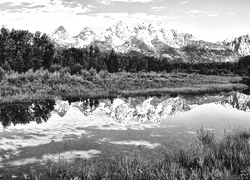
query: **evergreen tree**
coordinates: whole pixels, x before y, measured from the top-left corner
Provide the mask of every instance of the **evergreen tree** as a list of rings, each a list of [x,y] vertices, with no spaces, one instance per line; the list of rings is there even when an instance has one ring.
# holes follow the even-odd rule
[[[118,72],[118,59],[116,54],[113,49],[112,49],[109,56],[107,60],[107,65],[106,63],[109,72],[114,73],[114,72]]]
[[[5,62],[2,66],[3,69],[8,72],[9,70],[10,72],[11,68],[8,62],[9,61],[5,61]]]
[[[9,30],[6,28],[2,27],[0,31],[0,66],[5,63],[6,55],[7,52],[6,51],[7,44],[9,39]]]
[[[20,73],[23,72],[24,72],[25,67],[22,55],[18,50],[16,57],[12,59],[10,59],[11,65],[11,69]]]
[[[137,65],[139,60],[138,56],[134,56],[130,59],[129,66],[129,72],[134,72],[132,73],[137,72]]]
[[[34,57],[32,60],[33,68],[34,70],[38,70],[38,69],[42,68],[42,62],[43,60],[38,57]]]

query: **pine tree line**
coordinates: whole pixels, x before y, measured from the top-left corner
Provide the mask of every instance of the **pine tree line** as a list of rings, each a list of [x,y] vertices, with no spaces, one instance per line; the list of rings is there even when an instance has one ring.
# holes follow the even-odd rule
[[[41,68],[53,71],[66,68],[72,75],[84,70],[96,69],[97,72],[105,70],[111,73],[124,71],[133,73],[142,71],[147,72],[153,71],[156,72],[172,72],[174,71],[191,73],[212,74],[221,74],[234,73],[242,75],[248,74],[250,71],[250,56],[243,57],[237,63],[226,62],[220,63],[216,62],[206,63],[184,63],[178,60],[171,60],[167,58],[158,58],[145,56],[137,52],[131,52],[127,54],[122,54],[116,53],[113,49],[109,52],[101,52],[99,48],[92,45],[85,48],[62,48],[56,47],[49,37],[48,35],[37,32],[33,34],[28,31],[11,29],[11,31],[4,27],[2,27],[0,31],[0,67],[7,71],[11,70],[19,72],[19,73],[28,71],[30,69],[36,70]]]

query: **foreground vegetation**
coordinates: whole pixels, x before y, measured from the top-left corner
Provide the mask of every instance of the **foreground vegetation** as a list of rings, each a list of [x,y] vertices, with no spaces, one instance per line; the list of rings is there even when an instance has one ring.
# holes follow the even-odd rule
[[[160,95],[164,93],[167,93],[175,95],[182,94],[190,94],[215,93],[224,91],[241,90],[246,89],[248,86],[238,83],[241,81],[241,77],[237,76],[222,76],[179,73],[157,73],[153,72],[147,73],[143,72],[137,73],[128,73],[124,72],[116,73],[109,73],[105,71],[96,72],[96,70],[92,69],[90,71],[84,70],[77,74],[72,75],[68,72],[68,68],[65,68],[58,71],[50,71],[41,69],[36,71],[30,70],[24,73],[19,73],[12,71],[7,71],[0,69],[1,78],[0,85],[0,102],[12,102],[38,99],[47,97],[48,98],[101,98],[122,96],[126,97],[131,96],[139,96]]]
[[[47,162],[44,168],[34,170],[30,176],[26,179],[47,180],[65,180],[72,179],[76,180],[81,179],[89,179],[93,180],[98,179],[114,180],[118,179],[123,180],[153,179],[178,180],[202,180],[246,180],[250,179],[250,146],[249,141],[250,135],[249,131],[238,128],[225,133],[225,136],[221,139],[216,139],[215,135],[208,131],[204,131],[202,128],[198,131],[197,140],[186,149],[178,149],[171,153],[163,153],[164,159],[160,162],[154,162],[141,156],[140,157],[140,152],[124,154],[114,157],[114,159],[107,162],[101,161],[98,159],[90,161],[79,160],[74,162],[68,162],[61,158],[57,163]],[[4,177],[8,180],[8,174]]]

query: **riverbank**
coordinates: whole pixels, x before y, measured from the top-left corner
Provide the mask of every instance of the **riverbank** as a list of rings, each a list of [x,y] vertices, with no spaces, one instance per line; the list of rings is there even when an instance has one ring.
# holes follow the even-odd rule
[[[76,98],[80,99],[93,98],[103,98],[141,96],[159,96],[163,94],[170,94],[171,96],[184,95],[191,95],[211,93],[216,93],[232,91],[242,91],[248,88],[247,86],[241,83],[243,77],[232,75],[221,76],[179,73],[157,73],[153,72],[145,73],[128,73],[124,72],[116,73],[109,73],[105,71],[95,72],[91,72],[85,71],[76,75],[70,75],[69,73],[62,71],[57,71],[52,73],[46,70],[39,70],[35,72],[31,71],[21,74],[14,72],[7,72],[0,83],[0,103],[23,101],[35,100],[43,98],[64,99],[72,99]]]
[[[26,174],[24,179],[50,180],[55,179],[122,179],[126,180],[139,179],[191,179],[195,180],[204,179],[227,179],[231,180],[242,179],[249,179],[250,175],[249,167],[250,163],[249,154],[250,153],[249,140],[250,135],[247,129],[238,128],[231,130],[227,130],[223,138],[217,138],[214,133],[200,128],[197,132],[197,137],[190,146],[184,149],[178,148],[173,152],[169,152],[162,149],[162,160],[153,161],[150,159],[142,155],[142,150],[139,149],[131,153],[127,152],[114,155],[108,162],[97,158],[90,160],[81,160],[69,161],[62,156],[55,162],[48,160],[45,164],[34,169],[32,169],[32,173]],[[0,178],[9,179],[15,175],[10,172],[0,176]]]

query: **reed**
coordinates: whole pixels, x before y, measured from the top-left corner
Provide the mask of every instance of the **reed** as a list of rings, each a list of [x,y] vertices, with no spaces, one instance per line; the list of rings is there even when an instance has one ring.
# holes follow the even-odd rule
[[[112,180],[119,179],[124,180],[151,179],[155,180],[159,179],[176,180],[174,179],[187,180],[197,180],[204,179],[208,180],[212,179],[225,180],[245,180],[250,179],[250,144],[249,146],[250,131],[245,129],[239,128],[228,130],[225,134],[223,138],[219,139],[211,132],[200,128],[197,132],[197,138],[187,149],[177,149],[173,152],[164,152],[164,157],[162,161],[158,162],[152,162],[152,160],[142,157],[140,151],[129,153],[124,153],[117,155],[111,160],[109,162],[101,161],[100,159],[88,160],[77,160],[73,162],[68,162],[62,159],[55,163],[47,162],[43,169],[38,169],[34,171],[29,175],[28,179],[36,180],[73,179],[84,179],[89,180],[108,179]]]
[[[0,103],[11,101],[9,102],[33,100],[42,97],[59,98],[66,99],[67,97],[90,98],[112,98],[120,96],[128,97],[129,96],[157,96],[163,94],[169,94],[194,95],[199,94],[214,93],[237,90],[241,91],[249,88],[245,85],[240,83],[242,77],[236,76],[209,76],[197,74],[175,73],[167,74],[169,73],[156,73],[152,72],[146,73],[127,73],[123,72],[117,73],[109,73],[104,76],[100,73],[93,74],[86,76],[86,73],[82,74],[72,75],[63,71],[50,72],[46,70],[38,70],[34,72],[30,71],[19,74],[20,73],[12,72],[4,73],[5,75],[0,82]]]

